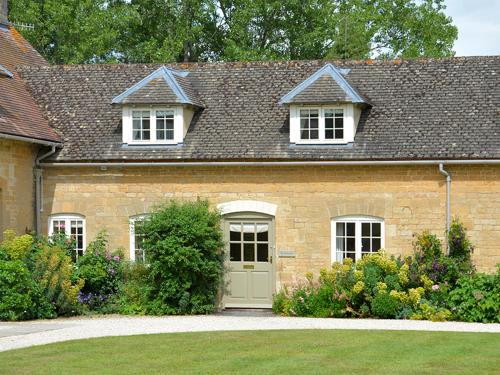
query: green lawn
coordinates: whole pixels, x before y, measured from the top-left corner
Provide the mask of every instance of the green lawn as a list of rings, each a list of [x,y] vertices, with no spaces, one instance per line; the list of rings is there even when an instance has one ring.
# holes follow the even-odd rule
[[[500,369],[500,334],[476,333],[464,333],[342,330],[301,330],[297,331],[250,331],[145,335],[124,337],[112,337],[66,342],[0,353],[0,374],[7,374],[131,374],[178,373],[201,374],[240,373],[245,374],[440,374],[495,374]]]

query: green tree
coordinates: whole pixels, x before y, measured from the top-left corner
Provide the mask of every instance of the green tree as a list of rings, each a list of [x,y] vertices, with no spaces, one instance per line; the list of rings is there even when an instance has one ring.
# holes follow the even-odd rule
[[[15,21],[33,23],[36,30],[20,30],[28,39],[50,62],[63,63],[122,61],[127,62],[163,62],[259,60],[336,58],[361,59],[371,57],[387,58],[429,56],[436,57],[453,55],[453,44],[457,37],[457,30],[445,13],[444,0],[110,0],[13,0],[10,18]]]

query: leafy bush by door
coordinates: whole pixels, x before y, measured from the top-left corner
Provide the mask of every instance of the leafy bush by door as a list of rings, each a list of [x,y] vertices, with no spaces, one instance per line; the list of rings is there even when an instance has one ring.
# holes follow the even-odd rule
[[[154,314],[192,314],[213,312],[217,306],[217,299],[223,276],[223,237],[221,227],[221,218],[218,212],[210,210],[207,201],[201,201],[181,203],[174,201],[157,208],[141,228],[145,236],[143,246],[146,256],[146,261],[149,265],[149,273],[147,278],[148,290],[148,301],[147,312]]]

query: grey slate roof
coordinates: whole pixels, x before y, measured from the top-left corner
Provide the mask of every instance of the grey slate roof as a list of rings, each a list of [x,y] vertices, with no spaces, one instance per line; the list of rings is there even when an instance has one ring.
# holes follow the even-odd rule
[[[111,105],[111,100],[160,66],[156,65],[104,65],[28,67],[22,69],[21,73],[52,126],[63,134],[65,147],[53,157],[52,161],[128,161],[161,160],[165,161],[212,160],[397,160],[420,159],[500,159],[500,57],[453,58],[398,61],[331,62],[336,66],[350,69],[347,78],[372,104],[363,110],[354,143],[349,145],[301,146],[290,145],[288,107],[277,104],[281,98],[327,63],[322,61],[260,62],[236,63],[208,63],[173,65],[172,69],[189,70],[190,83],[206,104],[194,117],[183,146],[122,146],[121,109]]]

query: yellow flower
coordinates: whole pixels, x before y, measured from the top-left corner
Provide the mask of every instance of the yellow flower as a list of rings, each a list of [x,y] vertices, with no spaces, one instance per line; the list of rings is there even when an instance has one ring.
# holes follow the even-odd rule
[[[420,279],[424,286],[425,290],[429,290],[433,287],[431,286],[435,283],[426,275],[422,275],[420,278]]]
[[[398,274],[399,282],[403,285],[404,285],[408,284],[409,280],[409,276],[408,275],[409,271],[409,267],[408,264],[404,264],[400,269]]]
[[[365,285],[363,281],[359,281],[354,285],[353,290],[353,292],[356,294],[358,294],[362,292],[364,288]]]
[[[355,280],[358,281],[364,280],[363,279],[363,272],[359,270],[356,270],[354,274],[355,274]]]
[[[386,291],[387,289],[387,284],[386,284],[383,282],[377,282],[377,289],[380,291]]]

